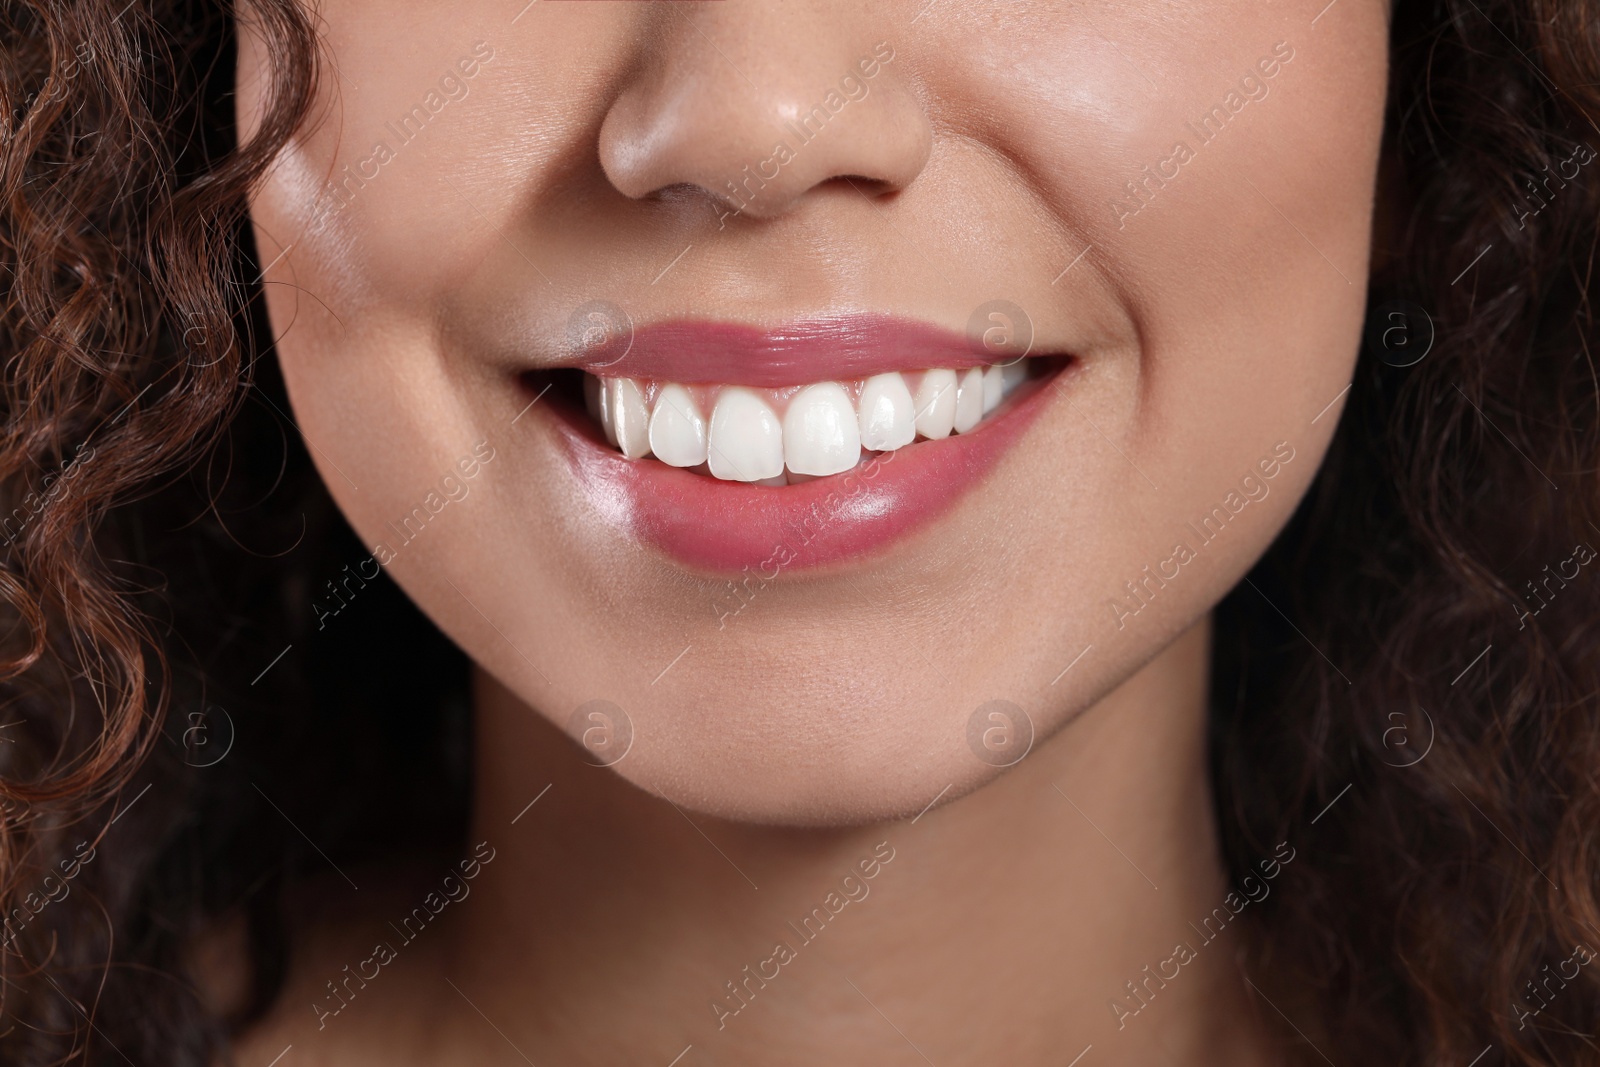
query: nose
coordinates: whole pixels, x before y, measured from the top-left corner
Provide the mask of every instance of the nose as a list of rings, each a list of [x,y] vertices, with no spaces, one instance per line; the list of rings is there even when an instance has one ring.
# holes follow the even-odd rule
[[[690,186],[717,200],[727,214],[770,220],[793,210],[817,189],[846,180],[870,197],[895,192],[910,184],[927,164],[933,138],[930,118],[909,84],[891,41],[874,33],[857,0],[845,3],[655,5],[650,47],[633,68],[602,122],[599,147],[602,166],[612,186],[637,200]]]

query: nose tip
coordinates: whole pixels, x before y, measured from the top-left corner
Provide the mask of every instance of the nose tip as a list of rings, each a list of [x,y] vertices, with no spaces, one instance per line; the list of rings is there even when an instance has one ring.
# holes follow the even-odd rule
[[[677,40],[625,86],[606,115],[600,131],[600,162],[611,184],[629,198],[642,199],[675,188],[694,187],[719,202],[725,213],[769,220],[789,212],[812,191],[845,178],[869,196],[904,189],[922,172],[931,151],[932,127],[920,102],[893,70],[894,50],[885,43],[790,54],[788,60],[761,65],[762,86],[738,75],[725,49],[691,35]]]

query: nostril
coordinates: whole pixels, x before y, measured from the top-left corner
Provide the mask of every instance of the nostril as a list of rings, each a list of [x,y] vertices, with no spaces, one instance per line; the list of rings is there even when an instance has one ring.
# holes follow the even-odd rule
[[[691,182],[678,182],[658,187],[645,198],[667,203],[678,203],[691,200],[704,199],[708,194],[707,190],[700,186]]]
[[[752,204],[727,194],[722,194],[696,182],[674,182],[659,187],[644,195],[641,200],[672,206],[687,211],[709,211],[712,217],[719,221],[719,228],[726,225],[728,220],[750,211]]]
[[[875,199],[894,191],[896,187],[894,183],[857,174],[846,174],[832,177],[819,185],[836,185],[853,189]]]

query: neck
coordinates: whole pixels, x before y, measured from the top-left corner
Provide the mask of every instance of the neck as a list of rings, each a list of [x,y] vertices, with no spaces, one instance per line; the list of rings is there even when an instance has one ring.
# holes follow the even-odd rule
[[[1094,1063],[1264,1063],[1265,1032],[1235,962],[1244,931],[1209,916],[1229,916],[1205,768],[1204,701],[1209,631],[1201,625],[993,783],[912,820],[844,829],[796,830],[738,824],[698,815],[632,786],[608,770],[583,763],[576,746],[487,676],[477,678],[478,770],[473,837],[495,848],[445,964],[453,980],[488,1019],[520,1020],[518,1050],[538,1060],[606,1041],[610,1060],[667,1063],[691,1045],[695,1064],[755,1062],[781,1047],[785,1062],[1067,1063],[1092,1044]],[[493,1031],[476,1031],[499,1055],[508,1051]]]

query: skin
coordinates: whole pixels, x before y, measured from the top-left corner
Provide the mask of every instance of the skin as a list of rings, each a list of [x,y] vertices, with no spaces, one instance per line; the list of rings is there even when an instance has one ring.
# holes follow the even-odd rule
[[[1133,1018],[1108,1006],[1227,895],[1203,762],[1208,613],[1269,545],[1311,480],[1336,423],[1359,343],[1386,70],[1386,7],[1356,0],[1328,9],[1227,0],[1185,6],[806,2],[673,4],[391,5],[335,0],[320,7],[332,59],[320,119],[284,155],[251,209],[294,413],[333,495],[363,540],[375,544],[482,440],[494,457],[386,570],[477,664],[474,842],[496,850],[471,889],[322,1029],[312,1004],[441,878],[330,880],[307,897],[314,922],[277,1009],[247,1036],[241,1062],[329,1063],[640,1062],[727,1063],[1064,1063],[1092,1043],[1094,1062],[1266,1063],[1281,1057],[1280,1020],[1238,972],[1239,931],[1206,947]],[[546,410],[528,404],[513,370],[554,360],[571,310],[601,295],[645,321],[688,315],[766,325],[829,313],[884,309],[962,331],[973,309],[998,295],[1026,309],[1043,346],[1079,360],[999,470],[942,519],[872,559],[780,578],[723,630],[714,609],[725,580],[691,573],[602,524],[560,457]],[[768,157],[785,116],[810,107],[880,41],[895,57],[746,212],[728,220],[705,189]],[[711,1003],[881,841],[896,851],[861,901],[723,1025]],[[1025,710],[1036,738],[1027,758],[1005,772],[976,756],[966,737],[975,709],[999,698]],[[623,708],[635,738],[625,760],[599,769],[561,735],[576,708],[598,698]],[[408,145],[386,130],[481,41],[493,52]],[[1209,144],[1187,127],[1277,48],[1293,52]],[[377,140],[395,150],[342,211],[318,213],[328,180],[372,157]],[[1124,586],[1170,557],[1183,539],[1196,554],[1134,614]],[[1124,188],[1183,141],[1191,151],[1135,214]],[[239,73],[241,119],[253,122],[265,59],[246,32]],[[1250,490],[1225,532],[1203,547],[1186,524]]]

